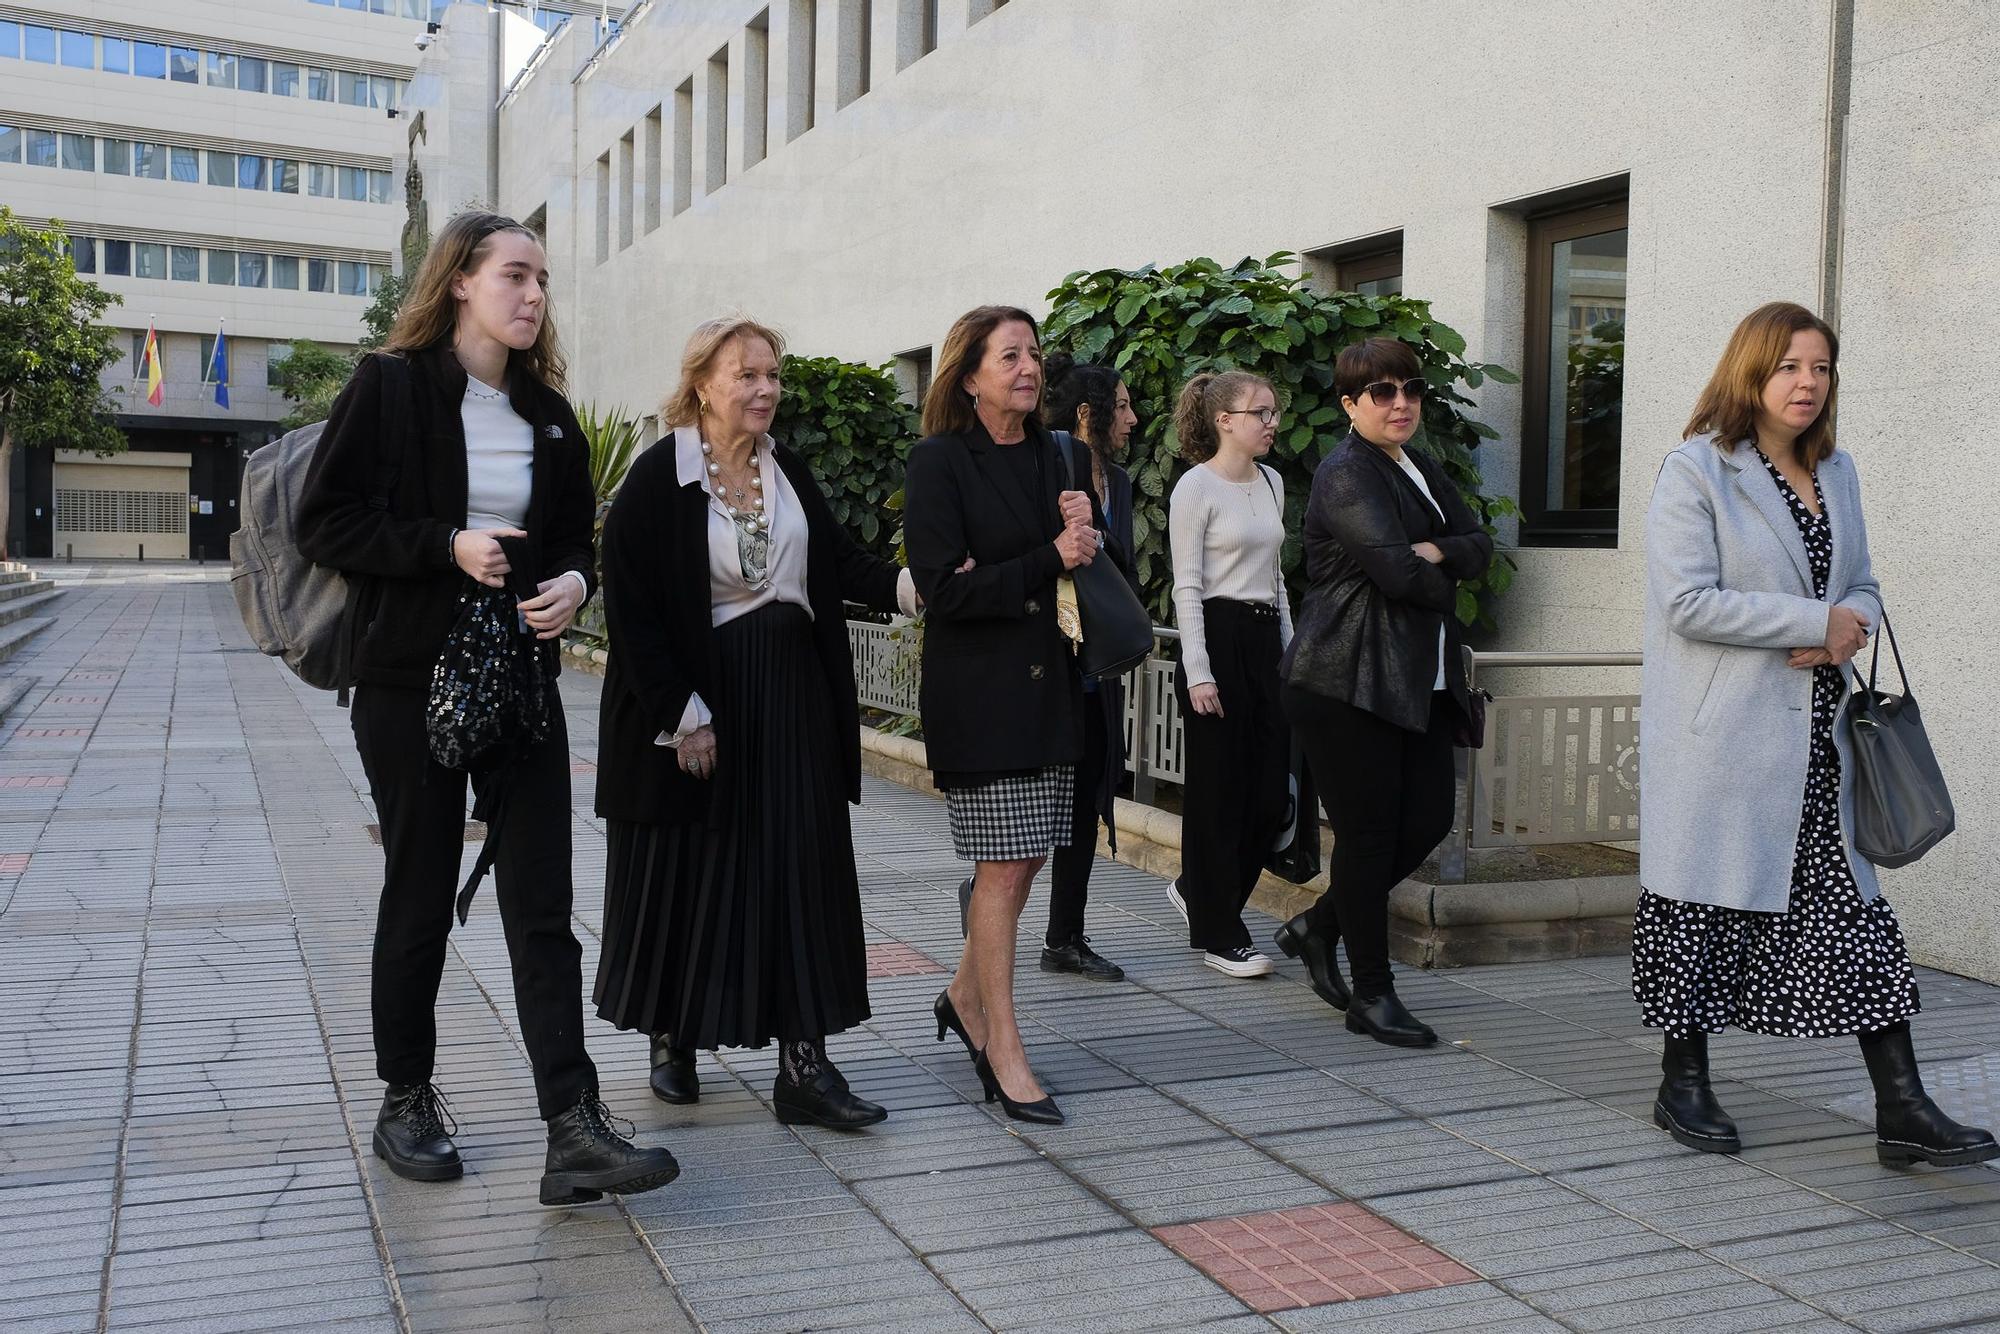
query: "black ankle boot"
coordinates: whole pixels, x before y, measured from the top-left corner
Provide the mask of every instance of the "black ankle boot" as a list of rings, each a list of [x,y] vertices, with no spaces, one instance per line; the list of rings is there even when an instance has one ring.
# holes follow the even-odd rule
[[[667,1103],[680,1105],[691,1104],[699,1101],[700,1089],[693,1049],[675,1046],[667,1035],[657,1035],[652,1038],[650,1087],[654,1095]]]
[[[1424,1047],[1436,1044],[1437,1034],[1407,1010],[1393,990],[1376,997],[1354,997],[1347,1008],[1345,1026],[1351,1032],[1368,1036],[1383,1044],[1408,1047]]]
[[[1920,1161],[1939,1166],[1972,1164],[2000,1157],[2000,1147],[1987,1130],[1961,1125],[1946,1115],[1925,1092],[1914,1053],[1907,1020],[1858,1037],[1876,1095],[1878,1160],[1888,1166],[1906,1166]]]
[[[548,1122],[548,1146],[539,1198],[543,1205],[560,1205],[595,1201],[603,1194],[636,1194],[668,1184],[680,1174],[678,1164],[665,1148],[639,1148],[614,1129],[607,1108],[593,1091],[576,1105]]]
[[[1697,1031],[1685,1039],[1666,1035],[1662,1067],[1664,1077],[1653,1108],[1653,1120],[1679,1143],[1704,1152],[1731,1153],[1741,1150],[1741,1143],[1735,1123],[1721,1107],[1710,1086],[1707,1035]]]
[[[450,1136],[457,1130],[435,1084],[427,1082],[409,1086],[388,1086],[373,1134],[373,1150],[395,1174],[414,1181],[455,1180],[463,1175],[463,1162]]]
[[[852,1094],[844,1076],[829,1066],[798,1083],[779,1077],[773,1087],[774,1114],[780,1123],[789,1125],[812,1124],[835,1130],[856,1130],[879,1123],[887,1118],[886,1108]]]
[[[1326,1003],[1339,1010],[1347,1010],[1351,1003],[1351,994],[1339,968],[1336,950],[1338,935],[1314,927],[1306,914],[1300,914],[1281,926],[1275,936],[1275,943],[1286,956],[1300,959],[1306,964],[1312,988]]]

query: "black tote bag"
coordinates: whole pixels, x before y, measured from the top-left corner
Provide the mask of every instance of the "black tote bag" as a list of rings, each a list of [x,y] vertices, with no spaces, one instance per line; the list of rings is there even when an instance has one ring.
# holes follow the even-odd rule
[[[1877,867],[1896,868],[1916,862],[1955,829],[1955,813],[1947,787],[1928,737],[1887,616],[1875,641],[1866,685],[1850,665],[1854,688],[1844,719],[1854,771],[1852,843],[1857,851]],[[1888,694],[1875,687],[1882,638],[1889,641],[1902,688],[1900,694]]]
[[[1067,571],[1075,587],[1083,638],[1077,656],[1082,677],[1094,681],[1120,677],[1140,666],[1150,655],[1155,641],[1151,619],[1115,561],[1103,558]],[[1053,435],[1069,489],[1077,489],[1071,455],[1071,435],[1054,430]]]

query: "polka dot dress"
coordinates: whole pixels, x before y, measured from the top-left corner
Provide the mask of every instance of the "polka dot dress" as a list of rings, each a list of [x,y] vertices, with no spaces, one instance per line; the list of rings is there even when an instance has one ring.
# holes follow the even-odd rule
[[[1882,896],[1864,904],[1846,859],[1839,814],[1840,764],[1831,729],[1845,686],[1839,668],[1814,668],[1809,758],[1787,912],[1766,913],[1670,900],[1643,890],[1635,917],[1632,985],[1646,1024],[1678,1037],[1735,1027],[1760,1034],[1818,1038],[1872,1031],[1919,1012],[1918,995],[1908,954],[1894,911]],[[1763,459],[1801,531],[1810,560],[1815,596],[1824,600],[1833,545],[1830,524],[1815,476],[1819,515],[1812,513],[1767,457]]]

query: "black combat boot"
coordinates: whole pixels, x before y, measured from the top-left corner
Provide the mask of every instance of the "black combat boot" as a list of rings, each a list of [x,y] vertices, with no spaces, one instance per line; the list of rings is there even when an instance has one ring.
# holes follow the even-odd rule
[[[396,1175],[419,1181],[455,1180],[463,1175],[463,1162],[451,1137],[457,1129],[437,1087],[429,1081],[414,1086],[388,1086],[373,1134],[373,1150]]]
[[[1736,1125],[1720,1105],[1710,1086],[1707,1035],[1698,1031],[1685,1038],[1666,1036],[1662,1067],[1664,1077],[1657,1096],[1653,1114],[1655,1122],[1681,1144],[1704,1152],[1729,1153],[1740,1151],[1741,1144]]]
[[[679,1165],[665,1148],[639,1148],[614,1129],[607,1109],[595,1092],[585,1094],[578,1104],[549,1121],[545,1173],[540,1185],[540,1202],[545,1205],[562,1205],[595,1201],[605,1194],[637,1194],[671,1183],[679,1174]]]

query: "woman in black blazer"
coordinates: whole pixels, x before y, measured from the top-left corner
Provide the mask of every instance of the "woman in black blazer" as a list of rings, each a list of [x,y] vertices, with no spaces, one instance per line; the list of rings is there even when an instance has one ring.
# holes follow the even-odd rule
[[[383,354],[362,359],[319,435],[298,513],[299,550],[313,561],[358,577],[352,728],[380,825],[386,865],[370,982],[377,1071],[388,1087],[373,1135],[374,1152],[398,1175],[422,1181],[456,1179],[464,1170],[434,1077],[438,997],[464,845],[466,774],[433,761],[425,731],[430,680],[468,591],[531,584],[537,592],[518,604],[523,621],[542,641],[523,643],[556,696],[556,641],[591,591],[593,494],[584,437],[562,392],[563,362],[547,308],[547,258],[537,236],[517,222],[491,213],[464,213],[447,222],[416,275]],[[560,700],[551,701],[547,734],[501,770],[472,776],[482,800],[504,785],[504,817],[491,824],[499,907],[511,959],[521,1025],[550,1142],[540,1200],[555,1205],[650,1189],[672,1180],[679,1169],[664,1148],[637,1149],[612,1130],[582,1034],[580,947],[572,931],[570,760]]]
[[[925,436],[908,457],[904,525],[910,566],[927,607],[919,703],[929,764],[948,805],[955,850],[976,865],[966,948],[952,983],[936,1002],[940,1041],[949,1027],[968,1045],[989,1101],[999,1097],[1011,1118],[1051,1123],[1063,1118],[1030,1069],[1013,1012],[1016,928],[1034,876],[1052,849],[1070,843],[1076,766],[1083,754],[1083,692],[1072,643],[1058,621],[1064,573],[1096,555],[1102,519],[1087,492],[1066,490],[1064,466],[1039,418],[1043,381],[1038,330],[1032,317],[1015,307],[985,306],[960,317],[946,339],[923,411]]]
[[[808,466],[767,434],[780,395],[780,335],[742,318],[706,322],[689,338],[678,389],[662,414],[675,431],[635,460],[606,519],[603,542],[610,663],[602,697],[596,808],[609,830],[603,945],[593,996],[603,1019],[653,1036],[653,1092],[682,1104],[699,1098],[693,1051],[780,1042],[773,1106],[778,1120],[852,1130],[884,1119],[884,1108],[855,1096],[825,1051],[824,1038],[869,1018],[864,934],[847,805],[860,799],[859,711],[842,601],[914,614],[914,586],[907,572],[858,548],[837,523]]]
[[[1387,895],[1449,833],[1454,799],[1453,739],[1470,715],[1455,614],[1457,582],[1484,571],[1493,544],[1440,464],[1407,445],[1419,429],[1424,384],[1416,354],[1397,340],[1375,337],[1341,351],[1333,378],[1354,429],[1317,468],[1304,523],[1304,548],[1309,584],[1283,668],[1285,713],[1300,733],[1334,833],[1328,892],[1277,932],[1280,949],[1306,961],[1317,993],[1346,1010],[1346,1028],[1392,1045],[1425,1046],[1437,1040],[1396,998],[1387,949]],[[1344,936],[1353,973],[1352,999],[1340,978],[1333,944]]]

